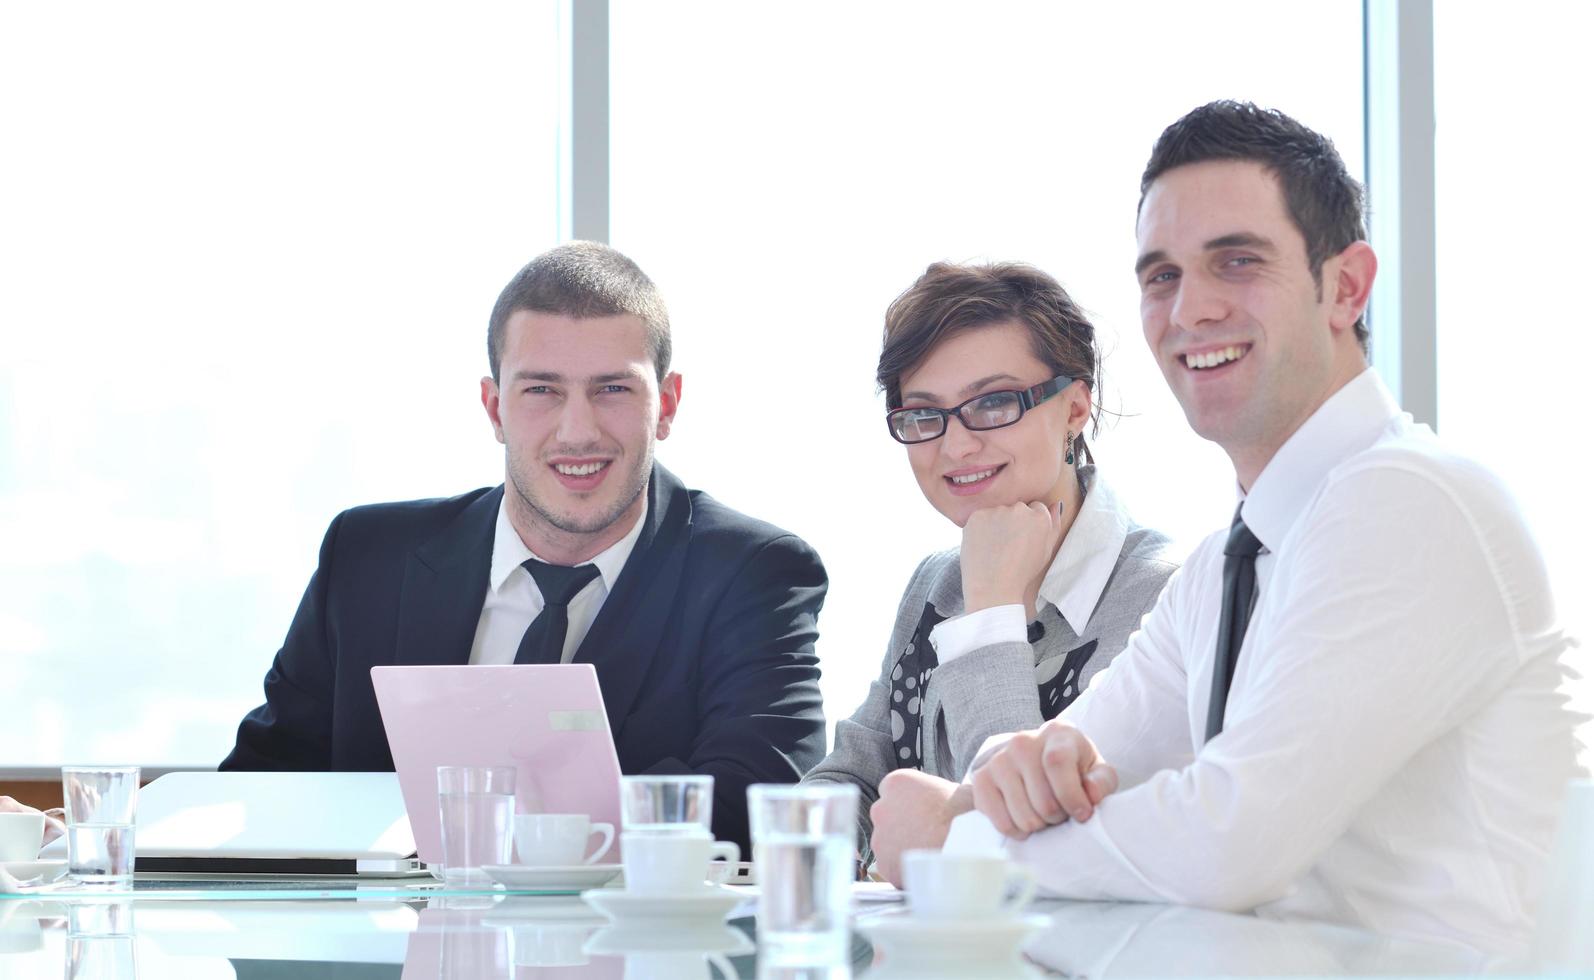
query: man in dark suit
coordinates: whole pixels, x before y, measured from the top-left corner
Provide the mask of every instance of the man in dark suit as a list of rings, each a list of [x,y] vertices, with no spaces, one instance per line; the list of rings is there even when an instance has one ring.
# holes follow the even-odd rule
[[[688,489],[654,460],[654,442],[668,435],[681,395],[681,375],[671,372],[668,318],[657,289],[633,262],[607,246],[577,241],[536,258],[503,290],[489,322],[490,376],[481,380],[482,402],[506,454],[506,484],[452,498],[357,507],[336,517],[324,539],[317,568],[265,683],[266,703],[247,714],[222,769],[375,771],[394,768],[368,671],[377,664],[585,663],[595,665],[623,773],[713,774],[715,836],[748,846],[745,786],[755,782],[794,782],[824,755],[824,728],[814,645],[827,579],[817,555],[800,539]]]

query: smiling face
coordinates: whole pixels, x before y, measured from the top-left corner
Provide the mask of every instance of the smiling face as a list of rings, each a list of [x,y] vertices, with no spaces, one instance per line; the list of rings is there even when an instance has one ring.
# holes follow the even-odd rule
[[[1089,418],[1090,396],[1083,383],[1076,382],[1046,402],[1026,412],[1017,423],[999,429],[971,431],[954,417],[940,438],[906,447],[912,469],[926,499],[960,528],[977,509],[1016,503],[1073,501],[1079,487],[1074,467],[1064,462],[1069,432],[1078,435]],[[959,332],[935,346],[922,361],[901,375],[902,407],[928,406],[950,409],[976,395],[989,391],[1025,389],[1050,380],[1055,374],[1033,353],[1027,329],[1014,321]]]
[[[1304,239],[1289,217],[1277,180],[1259,162],[1210,161],[1173,168],[1157,179],[1144,198],[1137,228],[1142,321],[1147,342],[1195,432],[1221,445],[1234,461],[1242,486],[1248,486],[1286,439],[1331,395],[1366,367],[1352,328],[1372,283],[1372,252],[1361,242],[1324,262],[1320,288],[1309,268]]]
[[[667,437],[680,395],[680,377],[673,373],[658,383],[642,318],[630,315],[583,318],[522,310],[507,319],[498,383],[482,378],[482,401],[506,454],[506,495],[511,521],[529,548],[551,561],[572,564],[590,558],[625,536],[646,507],[645,489],[651,473],[654,441]]]

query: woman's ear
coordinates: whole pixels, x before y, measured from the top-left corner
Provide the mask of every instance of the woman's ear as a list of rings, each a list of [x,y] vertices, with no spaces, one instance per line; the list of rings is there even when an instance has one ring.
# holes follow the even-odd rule
[[[1067,424],[1069,431],[1077,435],[1084,434],[1090,423],[1093,401],[1090,388],[1081,381],[1076,381],[1062,393],[1062,397],[1068,399]]]

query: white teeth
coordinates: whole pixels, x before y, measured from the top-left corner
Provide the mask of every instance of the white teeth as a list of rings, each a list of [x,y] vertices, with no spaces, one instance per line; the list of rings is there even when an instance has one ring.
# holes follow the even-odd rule
[[[607,461],[577,465],[555,464],[555,469],[562,474],[572,476],[585,476],[594,474],[607,465]]]
[[[990,477],[997,471],[994,468],[983,471],[969,474],[948,477],[955,484],[962,485],[971,484]]]
[[[1240,359],[1249,350],[1248,346],[1231,346],[1226,348],[1203,353],[1187,354],[1184,359],[1190,368],[1199,370],[1214,367],[1221,364]]]

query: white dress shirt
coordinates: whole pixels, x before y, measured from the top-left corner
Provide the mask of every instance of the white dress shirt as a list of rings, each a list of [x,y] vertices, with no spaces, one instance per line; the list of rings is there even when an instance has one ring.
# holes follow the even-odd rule
[[[1118,561],[1131,521],[1108,483],[1095,469],[1083,493],[1080,508],[1038,590],[1039,599],[1056,607],[1075,634],[1082,636]],[[987,608],[945,620],[932,628],[929,638],[940,664],[945,664],[973,650],[1002,642],[1026,643],[1028,625],[1022,603]]]
[[[523,634],[545,605],[541,592],[523,563],[530,558],[545,561],[528,549],[511,523],[507,512],[507,498],[501,502],[496,523],[488,587],[471,649],[470,664],[513,664]],[[642,529],[645,510],[624,538],[589,560],[600,572],[568,603],[568,623],[561,663],[569,663],[591,627],[631,553]]]
[[[1570,643],[1558,628],[1544,564],[1509,491],[1484,467],[1448,452],[1403,413],[1370,369],[1335,394],[1279,449],[1244,500],[1242,516],[1268,551],[1257,560],[1259,594],[1238,661],[1222,733],[1202,745],[1221,605],[1224,530],[1202,542],[1115,663],[1062,716],[1091,738],[1120,775],[1120,787],[1085,824],[1066,823],[1003,847],[1036,870],[1044,890],[1066,897],[1168,902],[1339,921],[1398,936],[1462,940],[1486,948],[1515,948],[1530,935],[1541,875],[1567,780],[1577,775],[1575,723],[1562,687]],[[980,814],[957,818],[949,849],[971,849],[996,832]]]

